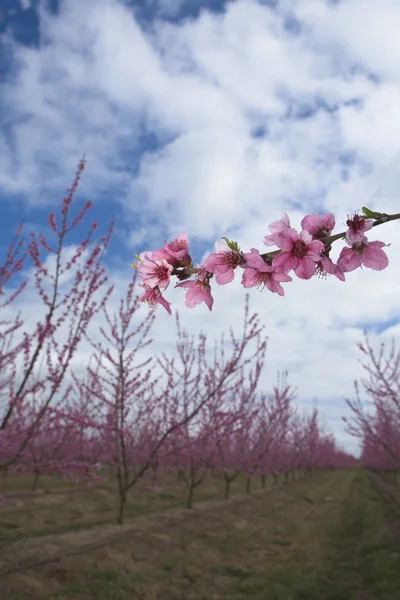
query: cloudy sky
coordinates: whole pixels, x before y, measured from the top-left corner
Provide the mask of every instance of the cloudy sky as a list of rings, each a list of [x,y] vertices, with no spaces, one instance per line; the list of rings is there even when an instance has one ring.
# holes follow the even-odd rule
[[[116,232],[106,260],[111,279],[116,282],[115,306],[130,280],[133,253],[157,248],[187,229],[194,259],[199,264],[222,235],[236,240],[245,252],[255,247],[264,252],[263,237],[269,233],[268,225],[287,211],[295,228],[306,213],[331,211],[336,217],[337,231],[343,231],[347,215],[365,206],[389,213],[400,211],[400,39],[398,35],[399,0],[231,0],[3,0],[0,18],[0,152],[1,254],[5,252],[19,219],[24,218],[26,230],[46,231],[48,211],[59,206],[83,153],[88,161],[78,198],[95,202],[92,213],[104,232],[112,215],[116,216]],[[373,344],[400,337],[400,266],[395,259],[400,249],[399,222],[375,228],[369,238],[386,241],[390,265],[383,273],[364,269],[348,274],[345,284],[335,278],[285,283],[285,298],[251,289],[251,308],[258,311],[270,338],[263,387],[271,389],[278,370],[289,369],[290,381],[298,387],[300,405],[309,406],[316,398],[328,423],[346,449],[356,451],[357,443],[344,432],[340,417],[348,413],[343,397],[353,395],[352,381],[362,373],[356,344],[367,327]],[[214,287],[215,306],[210,314],[205,305],[189,310],[184,307],[184,290],[167,289],[166,297],[180,313],[183,324],[195,332],[205,328],[212,338],[231,323],[239,329],[245,293],[237,273],[234,284]],[[153,335],[155,348],[174,348],[175,322],[160,306]],[[35,301],[28,292],[20,302],[23,311]],[[331,257],[337,257],[341,247],[337,242]]]

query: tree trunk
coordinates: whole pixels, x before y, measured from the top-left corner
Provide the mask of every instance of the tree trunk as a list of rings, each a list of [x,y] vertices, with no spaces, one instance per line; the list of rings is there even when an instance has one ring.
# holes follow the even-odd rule
[[[251,481],[251,477],[248,476],[246,480],[246,493],[250,493]]]
[[[227,499],[229,498],[230,492],[230,488],[231,480],[225,476],[225,491],[224,498]]]
[[[195,487],[193,483],[190,483],[188,490],[188,495],[187,508],[191,509],[193,507],[193,503],[194,491]]]
[[[125,508],[127,496],[126,497],[126,492],[124,492],[120,494],[119,503],[118,524],[122,526],[123,525]]]
[[[33,482],[31,490],[33,492],[35,492],[37,487],[38,481],[40,476],[40,472],[36,472],[34,476]]]

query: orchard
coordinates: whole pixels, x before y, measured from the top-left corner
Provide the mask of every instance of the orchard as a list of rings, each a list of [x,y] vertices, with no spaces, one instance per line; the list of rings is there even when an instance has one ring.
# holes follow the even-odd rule
[[[288,372],[281,372],[269,389],[261,389],[260,378],[266,365],[268,340],[260,315],[251,311],[249,295],[246,299],[240,335],[232,329],[215,342],[202,333],[196,336],[182,326],[176,314],[176,351],[172,354],[151,352],[155,313],[142,311],[143,302],[172,314],[171,305],[164,295],[174,276],[178,281],[176,287],[185,288],[185,305],[190,309],[204,302],[211,312],[213,304],[212,285],[229,285],[239,270],[244,288],[260,287],[281,296],[294,275],[302,279],[331,275],[345,283],[347,274],[363,266],[380,272],[389,265],[384,242],[368,239],[375,227],[400,218],[363,207],[362,214],[348,215],[346,232],[334,233],[335,219],[331,213],[306,215],[301,222],[301,232],[291,227],[288,214],[270,224],[263,243],[278,249],[263,253],[255,247],[244,253],[236,242],[223,237],[201,264],[194,266],[186,231],[157,250],[140,253],[117,309],[111,307],[114,293],[103,262],[115,227],[112,220],[105,234],[97,238],[98,224],[92,221],[76,248],[69,240],[89,218],[91,202],[78,206],[75,197],[86,164],[83,159],[58,212],[51,212],[48,219],[49,236],[30,232],[27,244],[20,226],[0,269],[1,309],[11,315],[13,303],[27,292],[27,279],[13,288],[17,276],[29,268],[42,313],[31,331],[21,313],[0,322],[0,451],[2,515],[18,514],[21,488],[29,502],[37,503],[43,489],[59,503],[58,520],[72,509],[64,500],[82,492],[87,499],[76,526],[128,526],[139,509],[163,498],[172,504],[161,508],[182,506],[192,510],[204,499],[229,503],[242,494],[250,507],[254,489],[266,505],[276,493],[278,513],[297,489],[313,503],[329,504],[330,493],[346,483],[360,490],[371,477],[377,490],[397,488],[400,457],[400,354],[393,345],[388,354],[383,344],[378,354],[366,339],[358,344],[367,377],[355,383],[355,399],[346,400],[353,416],[345,422],[348,432],[360,440],[361,455],[358,460],[341,449],[316,406],[307,414],[296,405],[297,390],[290,385]],[[22,544],[31,536],[45,535],[48,529],[34,530],[34,519],[15,526],[21,534],[10,540]],[[83,374],[77,374],[72,365],[85,344],[91,353]],[[331,244],[340,241],[345,244],[336,263],[330,259]],[[19,570],[1,558],[4,577]],[[106,501],[104,520],[96,514]],[[313,513],[301,512],[302,523]],[[70,283],[66,292],[63,282],[67,275]],[[373,410],[365,410],[365,395]],[[35,503],[37,516],[44,508]],[[333,504],[325,510],[339,511]]]

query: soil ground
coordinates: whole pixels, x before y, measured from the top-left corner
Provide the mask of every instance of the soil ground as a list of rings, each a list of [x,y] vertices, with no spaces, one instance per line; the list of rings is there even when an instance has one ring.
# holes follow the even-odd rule
[[[137,489],[130,505],[126,522],[122,528],[112,524],[112,507],[110,492],[105,486],[91,490],[30,495],[11,497],[2,509],[0,531],[0,596],[2,600],[95,600],[244,600],[249,598],[262,600],[400,600],[400,489],[360,469],[319,473],[311,478],[277,487],[270,485],[264,490],[258,485],[251,494],[238,494],[245,481],[238,482],[229,501],[215,499],[222,496],[223,482],[212,481],[196,491],[197,502],[192,510],[178,508],[184,504],[184,490],[172,482],[156,494]],[[74,523],[71,516],[73,509],[78,513]]]

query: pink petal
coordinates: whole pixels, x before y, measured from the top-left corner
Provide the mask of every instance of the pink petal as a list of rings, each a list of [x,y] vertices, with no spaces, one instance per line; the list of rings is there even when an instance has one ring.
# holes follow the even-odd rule
[[[377,246],[373,246],[374,242],[371,242],[369,247],[364,249],[362,256],[362,261],[363,265],[374,270],[380,271],[386,268],[389,264],[389,260],[385,252],[381,248]]]
[[[229,283],[233,281],[235,274],[234,269],[230,268],[223,271],[218,272],[215,276],[216,282],[221,285],[224,285]]]
[[[250,267],[249,267],[244,270],[244,271],[242,275],[241,284],[246,288],[257,287],[260,283],[261,279],[260,272],[257,270]]]
[[[213,273],[215,268],[219,263],[220,259],[218,253],[212,253],[206,257],[201,266],[209,272]]]
[[[349,229],[346,233],[346,240],[351,244],[352,244],[358,241],[361,241],[363,237],[363,232],[358,231],[356,232],[352,231],[354,230]]]
[[[313,240],[312,235],[306,230],[302,230],[299,235],[299,240],[300,240],[309,245],[311,245],[311,243]],[[320,244],[321,244],[321,242],[317,242]]]
[[[291,251],[295,242],[297,241],[298,237],[298,232],[293,228],[285,228],[281,233],[277,234],[276,239],[276,244],[281,250]]]
[[[282,252],[274,257],[272,264],[273,268],[282,272],[288,273],[290,271],[295,268],[298,263],[298,259],[292,255],[288,252]]]
[[[298,265],[294,269],[294,271],[299,278],[307,280],[311,278],[315,273],[315,263],[312,259],[307,256],[299,258]]]
[[[342,272],[350,272],[360,267],[362,263],[360,256],[350,248],[343,248],[339,257],[337,264],[339,268],[340,268]]]
[[[302,220],[301,223],[301,228],[308,231],[312,234],[316,231],[317,227],[321,227],[321,216],[316,213],[305,216]]]
[[[318,240],[314,240],[309,244],[308,249],[308,256],[312,258],[316,261],[320,259],[320,254],[325,248],[324,243]]]

